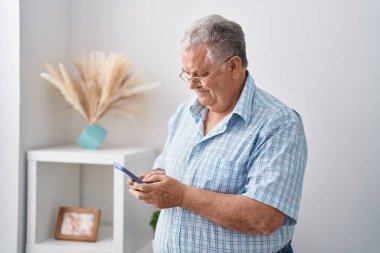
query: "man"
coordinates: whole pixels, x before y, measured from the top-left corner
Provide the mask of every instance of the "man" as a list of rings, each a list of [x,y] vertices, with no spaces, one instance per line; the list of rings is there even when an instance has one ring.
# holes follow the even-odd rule
[[[163,151],[155,161],[154,170],[140,176],[145,183],[141,184],[130,181],[130,192],[138,199],[162,209],[156,229],[154,244],[154,252],[292,252],[290,244],[297,219],[307,155],[306,141],[301,120],[298,114],[267,93],[256,87],[253,79],[247,69],[244,34],[239,25],[218,15],[211,15],[198,20],[184,35],[182,42],[181,55],[183,67],[180,76],[197,95],[180,106],[170,120],[168,137]]]

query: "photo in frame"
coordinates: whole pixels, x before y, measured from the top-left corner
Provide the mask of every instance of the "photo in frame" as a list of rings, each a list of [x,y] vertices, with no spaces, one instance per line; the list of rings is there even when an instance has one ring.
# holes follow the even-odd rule
[[[94,208],[92,209],[88,208],[60,207],[55,231],[54,239],[65,240],[70,240],[85,241],[96,242],[99,228],[100,218],[101,213],[100,209]]]

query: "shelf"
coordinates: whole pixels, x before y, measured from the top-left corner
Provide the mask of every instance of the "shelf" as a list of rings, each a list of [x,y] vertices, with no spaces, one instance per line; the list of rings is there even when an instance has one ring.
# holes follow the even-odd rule
[[[154,237],[148,223],[154,208],[137,200],[128,193],[127,176],[110,166],[114,162],[124,164],[138,174],[145,172],[152,167],[155,154],[154,150],[147,148],[129,148],[90,150],[86,150],[73,146],[62,146],[28,151],[28,195],[27,218],[27,234],[26,253],[133,253],[145,246]],[[101,223],[97,242],[88,242],[55,240],[53,237],[59,206],[94,208],[101,208]]]
[[[81,148],[77,146],[59,146],[50,148],[28,151],[28,160],[37,160],[41,162],[50,162],[73,163],[96,164],[111,164],[116,161],[120,160],[121,155],[125,159],[130,161],[133,160],[137,160],[141,159],[150,155],[154,155],[154,150],[147,148],[122,148],[110,149],[90,150],[86,150]]]
[[[51,237],[36,244],[35,247],[35,251],[42,252],[73,252],[77,253],[82,252],[92,252],[97,253],[110,252],[114,252],[113,227],[112,225],[101,225],[99,231],[98,240],[95,242],[83,242],[79,241],[59,240],[54,239],[56,238]]]

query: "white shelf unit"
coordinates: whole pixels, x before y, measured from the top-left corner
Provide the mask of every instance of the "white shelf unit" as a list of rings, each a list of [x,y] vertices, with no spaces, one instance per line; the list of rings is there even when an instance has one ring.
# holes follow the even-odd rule
[[[110,166],[114,161],[123,164],[137,174],[150,170],[155,156],[154,150],[147,148],[108,149],[94,150],[85,150],[78,147],[64,146],[28,151],[28,193],[27,216],[27,232],[26,253],[123,253],[135,252],[151,241],[153,234],[149,225],[149,221],[153,208],[135,199],[128,193],[127,178],[124,174]],[[60,206],[94,208],[101,208],[101,220],[97,242],[89,242],[54,240],[54,233],[58,212]]]

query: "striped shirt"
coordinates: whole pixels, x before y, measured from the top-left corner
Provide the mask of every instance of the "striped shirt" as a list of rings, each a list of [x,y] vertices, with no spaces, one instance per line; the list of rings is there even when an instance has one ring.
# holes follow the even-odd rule
[[[292,238],[298,214],[307,155],[307,148],[303,126],[299,114],[256,86],[252,77],[248,74],[245,85],[234,110],[206,135],[204,135],[204,120],[208,108],[199,103],[196,97],[180,105],[169,121],[168,136],[162,153],[156,158],[154,167],[165,169],[167,175],[172,177],[191,187],[222,193],[243,195],[271,206],[287,215],[283,226],[270,235],[255,235],[238,232],[221,226],[187,209],[181,208],[162,209],[157,226],[153,248],[156,253],[169,252],[249,252],[267,253],[276,252],[286,245]]]

